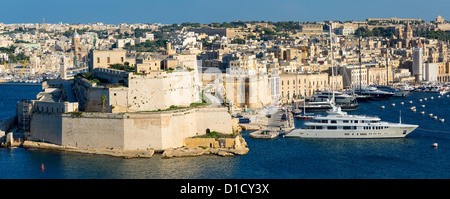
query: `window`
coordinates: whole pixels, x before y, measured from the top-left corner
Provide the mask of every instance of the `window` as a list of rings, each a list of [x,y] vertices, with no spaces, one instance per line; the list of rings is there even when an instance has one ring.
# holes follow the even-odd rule
[[[124,62],[124,57],[121,57],[121,62]],[[155,65],[156,65],[156,64],[155,63]]]
[[[349,123],[349,121],[347,120],[343,120],[343,123]]]
[[[337,126],[328,126],[328,129],[331,130],[336,130],[337,128]]]
[[[316,129],[322,129],[324,127],[320,126],[316,126]]]
[[[328,121],[326,120],[321,120],[321,123],[328,123]]]
[[[358,120],[354,120],[354,123],[358,123]]]
[[[335,120],[331,120],[331,123],[337,123],[337,121]]]
[[[100,63],[100,57],[97,57],[97,63]]]
[[[110,57],[107,57],[107,63],[110,63]]]
[[[343,126],[344,131],[345,130],[348,130],[352,128],[349,126]]]

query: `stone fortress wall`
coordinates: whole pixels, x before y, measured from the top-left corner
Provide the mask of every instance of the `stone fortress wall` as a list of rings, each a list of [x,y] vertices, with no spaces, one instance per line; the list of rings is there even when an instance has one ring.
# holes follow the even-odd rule
[[[163,150],[183,146],[183,142],[184,138],[205,134],[207,130],[225,133],[232,133],[233,122],[227,108],[221,107],[204,107],[200,108],[183,109],[174,111],[152,112],[143,112],[116,114],[117,113],[88,113],[84,112],[80,115],[75,115],[72,113],[60,114],[40,112],[34,113],[31,123],[31,137],[27,140],[38,141],[42,141],[64,146],[72,146],[82,148],[91,148],[131,150],[146,149]]]

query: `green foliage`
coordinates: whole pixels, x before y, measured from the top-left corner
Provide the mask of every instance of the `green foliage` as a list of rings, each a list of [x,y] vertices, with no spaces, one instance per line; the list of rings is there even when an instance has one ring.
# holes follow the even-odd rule
[[[184,22],[180,25],[183,27],[195,27],[198,28],[196,27],[201,27],[201,24],[199,23],[192,23],[188,22]]]
[[[106,103],[107,98],[105,94],[103,94],[102,96],[101,94],[101,99],[102,103]]]
[[[8,55],[9,59],[9,63],[23,63],[25,59],[28,59],[29,61],[29,57],[24,55],[23,53],[20,53],[16,55],[14,52],[15,52],[16,46],[12,45],[8,48],[4,47],[0,47],[0,52],[5,53]]]
[[[145,36],[144,35],[144,33],[148,32],[152,32],[152,30],[150,29],[142,29],[138,28],[134,30],[135,34],[135,36],[136,38],[141,37]]]
[[[449,41],[450,39],[450,31],[446,31],[438,30],[437,31],[433,30],[416,30],[418,31],[414,31],[414,35],[417,36],[421,37],[425,37],[428,39],[436,39],[444,41]]]
[[[240,38],[237,38],[233,40],[232,39],[231,44],[245,44],[245,40]]]
[[[29,57],[24,55],[23,53],[20,53],[16,55],[14,54],[8,54],[9,58],[9,62],[12,63],[23,63],[25,59],[29,60]]]
[[[208,25],[211,27],[218,28],[237,28],[244,25],[244,23],[243,22],[235,21],[236,22],[231,22],[229,23],[225,22],[219,23],[215,22]]]
[[[0,52],[4,52],[9,54],[10,53],[14,53],[14,52],[16,48],[16,46],[12,45],[8,48],[4,47],[0,47]]]
[[[86,72],[85,74],[84,72],[84,77],[89,80],[92,80],[93,78],[92,73],[90,72]]]
[[[196,107],[209,105],[212,103],[191,103],[189,107],[196,108]]]
[[[181,26],[176,23],[175,23],[171,25],[167,25],[160,28],[162,32],[171,32],[176,30],[180,30],[184,27],[182,26]]]
[[[367,29],[363,27],[359,27],[355,32],[355,36],[369,37],[373,36],[380,37],[385,37],[389,38],[393,36],[395,33],[393,29],[386,29],[382,27],[378,27],[371,30]]]
[[[110,68],[118,70],[123,70],[129,72],[133,72],[135,71],[135,67],[129,66],[129,63],[128,65],[126,64],[110,64]]]
[[[160,40],[151,41],[147,40],[147,41],[134,45],[136,46],[134,47],[137,52],[156,52],[161,50],[161,49],[166,47],[166,44],[167,40],[165,39],[158,39]],[[134,48],[129,45],[126,45],[124,48],[128,50],[130,50]]]
[[[274,30],[278,32],[283,31],[292,31],[297,30],[301,27],[300,26],[298,22],[290,21],[283,21],[279,22],[271,23],[275,26]]]
[[[70,29],[64,32],[63,35],[68,38],[71,37],[72,37],[72,36],[75,31],[74,29],[70,28]],[[81,35],[88,31],[88,29],[86,28],[82,29],[76,29],[77,33],[80,35]]]
[[[75,112],[71,112],[70,111],[71,117],[75,118],[73,117],[83,117],[83,116],[82,112],[74,111]]]
[[[18,40],[13,43],[30,43],[30,42],[22,40]]]
[[[215,139],[224,138],[233,138],[236,136],[233,134],[226,134],[215,131],[211,131],[213,132],[207,133],[203,135],[194,136],[194,138],[217,138]]]
[[[276,32],[269,28],[262,28],[262,31],[264,31],[264,35],[267,35],[272,36],[278,34]]]

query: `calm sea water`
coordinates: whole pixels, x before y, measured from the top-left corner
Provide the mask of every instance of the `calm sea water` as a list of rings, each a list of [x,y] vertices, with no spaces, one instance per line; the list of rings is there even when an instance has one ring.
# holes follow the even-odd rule
[[[403,123],[419,124],[420,127],[405,138],[399,139],[373,139],[369,140],[355,139],[305,139],[279,138],[272,140],[257,140],[249,137],[249,131],[242,131],[243,136],[249,145],[250,151],[247,155],[228,157],[208,156],[184,158],[161,159],[160,153],[149,159],[125,159],[100,155],[83,154],[68,152],[37,150],[18,148],[0,148],[0,178],[7,179],[87,179],[97,178],[104,179],[142,178],[151,179],[171,179],[175,178],[190,179],[256,179],[331,179],[341,178],[350,179],[368,178],[373,179],[450,178],[450,117],[448,105],[450,98],[445,97],[437,99],[438,94],[426,93],[413,93],[405,98],[393,98],[392,100],[361,103],[357,111],[349,112],[353,114],[376,115],[386,121],[398,122],[400,109]],[[0,119],[14,115],[16,101],[24,98],[33,99],[40,90],[40,86],[22,86],[0,85]],[[445,118],[446,122],[442,123],[427,116],[429,112],[441,118]],[[428,97],[429,101],[424,101],[425,108],[420,107],[418,99]],[[417,107],[416,114],[409,110],[412,105]],[[437,149],[430,146],[434,141],[440,145]],[[300,127],[304,121],[298,119],[295,124]],[[41,170],[41,164],[45,164],[45,171]],[[419,114],[423,109],[427,113],[424,115]],[[387,109],[380,109],[381,105],[385,105]],[[429,100],[430,96],[434,96],[435,100]],[[395,107],[391,107],[390,103],[396,103]],[[403,101],[406,105],[399,105]],[[414,103],[408,104],[411,99]]]

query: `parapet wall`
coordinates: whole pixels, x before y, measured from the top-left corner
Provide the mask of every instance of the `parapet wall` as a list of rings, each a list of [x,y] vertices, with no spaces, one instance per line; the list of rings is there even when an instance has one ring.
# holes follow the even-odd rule
[[[102,95],[108,96],[109,94],[108,88],[102,87],[97,87],[97,83],[92,83],[84,78],[74,78],[73,90],[79,104],[79,111],[96,112],[106,112],[109,110],[108,103],[102,104]]]
[[[183,139],[192,136],[205,134],[207,129],[224,133],[232,133],[232,127],[233,123],[230,115],[225,108],[206,107],[206,108],[185,109],[175,111],[153,112],[129,113],[88,113],[84,112],[80,115],[68,114],[53,114],[36,112],[32,117],[31,124],[30,140],[38,141],[42,141],[65,146],[72,146],[82,148],[109,148],[127,150],[134,150],[151,148],[157,150],[161,150],[183,146]]]

